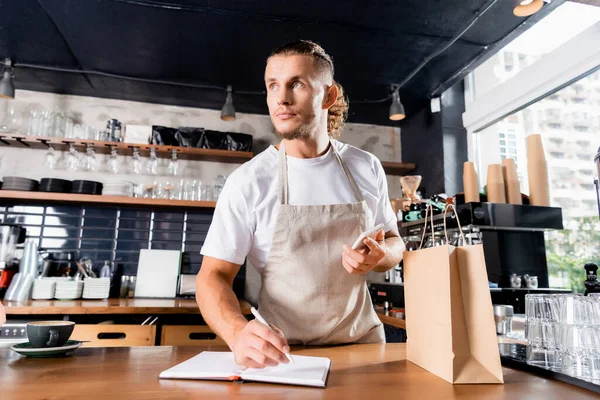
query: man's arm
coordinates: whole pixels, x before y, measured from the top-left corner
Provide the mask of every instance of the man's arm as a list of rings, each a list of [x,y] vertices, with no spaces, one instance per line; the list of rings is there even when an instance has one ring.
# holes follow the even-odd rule
[[[196,281],[196,299],[202,315],[207,323],[232,349],[235,337],[244,327],[248,322],[241,312],[239,302],[232,289],[233,281],[240,268],[240,265],[217,259],[211,257],[205,256],[200,271],[197,276]]]
[[[397,226],[394,226],[390,231],[386,232],[383,244],[385,250],[385,254],[382,260],[377,264],[373,270],[377,272],[385,272],[397,266],[403,258],[403,253],[406,249],[405,244],[399,233]]]
[[[261,323],[255,320],[248,322],[241,312],[239,302],[232,289],[233,280],[240,269],[240,265],[211,257],[205,256],[196,280],[196,299],[202,315],[204,319],[208,324],[228,345],[233,352],[237,363],[242,366],[254,368],[261,368],[289,362],[285,354],[289,352],[289,345],[279,330],[277,334]]]

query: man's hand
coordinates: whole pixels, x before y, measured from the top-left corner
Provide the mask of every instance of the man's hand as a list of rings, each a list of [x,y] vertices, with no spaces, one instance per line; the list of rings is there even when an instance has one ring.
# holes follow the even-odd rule
[[[0,326],[4,324],[6,321],[6,316],[4,308],[1,302],[0,303]]]
[[[281,363],[289,363],[285,353],[289,353],[290,349],[282,332],[278,329],[272,326],[275,332],[272,331],[263,324],[253,319],[238,333],[232,348],[235,358],[236,363],[242,366],[252,368],[263,368],[267,366],[275,366]]]
[[[365,274],[375,268],[384,257],[386,254],[385,240],[383,230],[380,230],[374,239],[368,237],[363,240],[368,249],[356,250],[352,249],[349,245],[344,245],[344,249],[342,259],[342,263],[347,272],[351,274]]]

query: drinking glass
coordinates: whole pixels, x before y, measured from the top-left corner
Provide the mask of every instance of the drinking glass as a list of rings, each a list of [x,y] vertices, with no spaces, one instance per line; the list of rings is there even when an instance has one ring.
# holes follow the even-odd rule
[[[559,301],[558,296],[550,294],[527,294],[525,297],[525,310],[526,314],[525,329],[525,335],[528,343],[527,348],[527,362],[531,364],[540,366],[556,370],[561,368],[561,353],[559,348],[560,338],[559,307]]]
[[[44,158],[43,165],[46,168],[51,169],[55,169],[56,167],[56,159],[55,152],[54,148],[50,146]]]
[[[179,163],[176,149],[172,149],[172,155],[168,165],[168,175],[173,176],[177,176],[179,173]]]
[[[225,184],[226,179],[223,175],[218,175],[215,180],[213,188],[213,199],[216,201],[219,197]]]
[[[42,128],[45,111],[43,108],[35,107],[30,110],[30,113],[28,127],[28,134],[32,136],[42,136]]]
[[[158,174],[158,159],[155,147],[150,149],[150,154],[149,159],[146,166],[146,170],[149,176],[150,175],[154,175],[154,176]]]
[[[14,104],[14,100],[4,100],[5,106],[5,111],[0,122],[0,131],[7,132],[21,133],[21,112],[19,108]]]
[[[53,124],[53,131],[52,136],[57,137],[65,137],[65,130],[66,122],[67,118],[65,114],[59,110],[55,110],[52,114]]]
[[[567,324],[561,326],[561,339],[560,348],[562,352],[562,372],[568,375],[587,380],[600,379],[600,327],[591,325],[573,325]]]
[[[120,163],[119,161],[117,149],[115,147],[111,147],[111,153],[107,161],[107,165],[106,166],[109,173],[117,174],[119,173]]]

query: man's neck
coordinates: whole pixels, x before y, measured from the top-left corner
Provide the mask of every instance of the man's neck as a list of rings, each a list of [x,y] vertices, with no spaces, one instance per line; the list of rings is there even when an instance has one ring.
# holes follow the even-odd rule
[[[314,137],[289,140],[284,139],[286,154],[291,157],[298,158],[315,158],[325,154],[328,149],[330,141],[328,135],[324,134],[325,135],[318,135]],[[279,148],[279,144],[275,147]]]

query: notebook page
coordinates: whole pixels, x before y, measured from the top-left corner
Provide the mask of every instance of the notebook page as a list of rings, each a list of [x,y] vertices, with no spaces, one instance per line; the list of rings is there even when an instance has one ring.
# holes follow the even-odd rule
[[[234,356],[232,352],[214,352],[204,351],[190,359],[179,364],[161,373],[158,378],[183,379],[227,379],[233,376],[239,376],[241,372],[242,368],[234,362]]]
[[[281,364],[275,367],[267,367],[263,369],[247,369],[240,374],[243,380],[254,381],[300,385],[321,387],[325,386],[331,363],[330,359],[322,357],[315,357],[291,355],[295,363]]]

